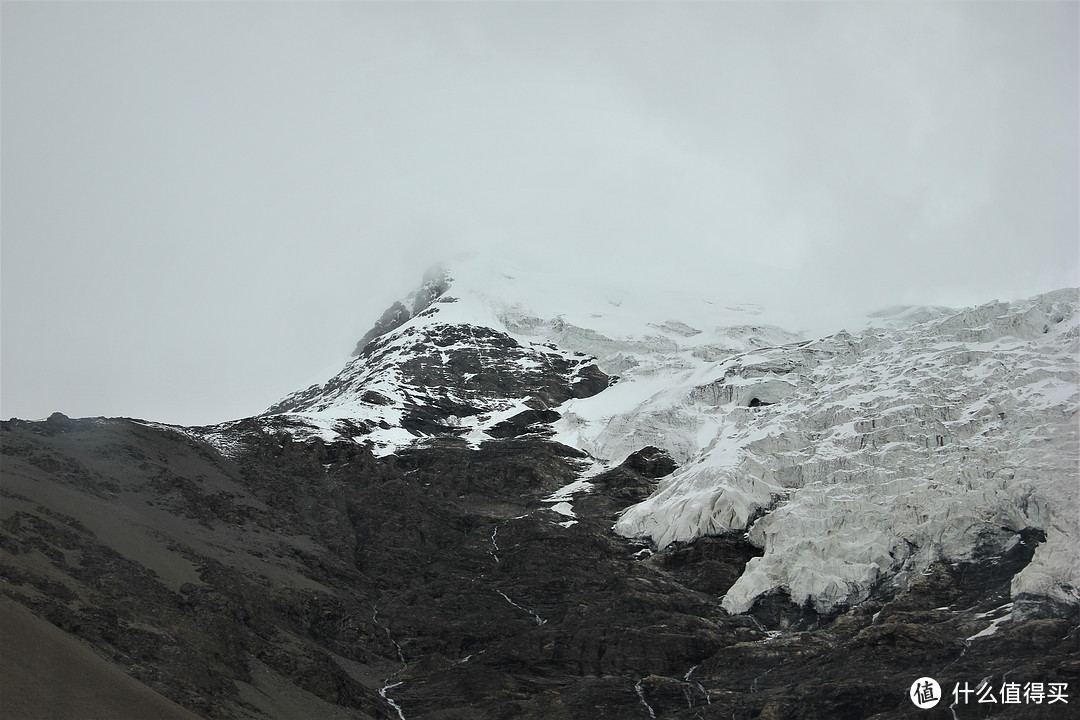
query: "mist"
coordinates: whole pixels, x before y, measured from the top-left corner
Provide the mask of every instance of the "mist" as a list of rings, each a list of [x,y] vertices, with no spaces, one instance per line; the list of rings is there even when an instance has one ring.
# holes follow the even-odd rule
[[[815,310],[821,323],[899,303],[963,306],[1078,285],[1078,5],[1062,3],[88,3],[7,3],[2,6],[2,417],[131,416],[184,424],[204,424],[258,413],[290,391],[330,377],[388,303],[412,290],[427,266],[465,251],[573,270],[631,286],[722,289],[732,301]]]

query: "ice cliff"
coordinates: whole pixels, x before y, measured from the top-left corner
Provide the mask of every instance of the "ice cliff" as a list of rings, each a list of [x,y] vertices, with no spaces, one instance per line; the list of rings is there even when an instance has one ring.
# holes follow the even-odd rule
[[[819,612],[859,602],[877,590],[895,588],[936,561],[954,562],[999,554],[1017,542],[1025,528],[1046,533],[1031,564],[1014,578],[1012,594],[1019,603],[1047,599],[1072,605],[1080,602],[1078,439],[1080,324],[1077,290],[1065,290],[1014,303],[994,303],[959,312],[927,311],[905,321],[887,317],[861,332],[740,354],[717,363],[710,379],[682,396],[683,407],[722,418],[721,428],[703,451],[670,476],[652,497],[626,511],[615,527],[623,535],[649,538],[660,547],[710,534],[746,531],[750,542],[764,549],[722,600],[728,612],[745,612],[761,595],[783,588],[796,603],[810,602]]]

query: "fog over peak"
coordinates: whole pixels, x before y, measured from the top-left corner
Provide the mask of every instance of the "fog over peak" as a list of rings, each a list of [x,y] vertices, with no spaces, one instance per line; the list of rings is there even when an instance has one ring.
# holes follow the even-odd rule
[[[195,424],[254,414],[285,393],[331,374],[388,305],[414,287],[427,266],[463,252],[549,269],[559,277],[673,293],[705,287],[729,299],[801,313],[822,327],[898,304],[963,306],[1024,297],[1079,283],[1077,240],[1077,8],[1075,4],[410,3],[402,4],[8,3],[3,8],[3,416],[124,415]]]

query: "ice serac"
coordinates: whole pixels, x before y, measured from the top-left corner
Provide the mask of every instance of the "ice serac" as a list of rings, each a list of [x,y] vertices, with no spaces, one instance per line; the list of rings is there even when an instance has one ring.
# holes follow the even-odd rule
[[[1080,600],[1080,561],[1075,550],[1078,537],[1078,425],[1080,329],[1077,291],[1072,288],[1013,303],[992,303],[957,313],[935,308],[881,314],[862,332],[740,354],[718,363],[709,378],[684,398],[721,418],[719,431],[704,450],[665,480],[654,496],[626,511],[615,527],[623,535],[648,538],[661,547],[707,535],[743,531],[762,550],[722,600],[728,612],[745,612],[762,596],[780,590],[822,612],[857,603],[876,593],[894,591],[935,562],[974,560],[999,555],[1020,541],[1022,531],[1038,530],[1046,535],[1030,564],[1015,576],[1012,587],[1017,612],[1047,601],[1075,607]]]

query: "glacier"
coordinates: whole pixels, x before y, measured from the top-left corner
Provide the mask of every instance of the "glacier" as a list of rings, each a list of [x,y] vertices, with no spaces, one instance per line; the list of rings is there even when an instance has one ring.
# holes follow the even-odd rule
[[[899,589],[934,563],[974,560],[1002,554],[1027,530],[1044,535],[1031,563],[1013,579],[1014,614],[1038,603],[1080,604],[1080,479],[1080,295],[1072,288],[1013,302],[995,302],[964,310],[918,306],[892,308],[861,319],[860,328],[814,333],[784,329],[784,316],[755,305],[725,303],[720,289],[652,292],[602,285],[587,276],[557,278],[536,267],[510,266],[471,258],[426,276],[424,287],[395,305],[357,347],[358,354],[337,377],[284,399],[256,421],[302,438],[369,443],[377,454],[386,455],[444,429],[475,445],[492,436],[494,427],[528,411],[557,411],[558,419],[548,423],[552,439],[587,453],[583,480],[648,445],[664,448],[680,465],[648,499],[627,509],[614,525],[615,532],[662,547],[735,532],[763,550],[721,600],[728,613],[746,613],[760,597],[785,590],[793,602],[827,613]],[[558,365],[573,383],[594,363],[612,382],[598,392],[548,401],[524,387],[499,395],[474,389],[470,372],[439,388],[402,373],[418,354],[433,354],[432,366],[461,364],[455,353],[479,353],[477,371],[498,362],[500,371],[534,379]],[[410,408],[427,403],[450,408],[435,426],[404,426]],[[205,428],[201,437],[210,441],[221,428]]]
[[[959,312],[922,315],[909,324],[890,324],[734,357],[716,366],[714,379],[685,394],[684,403],[724,416],[723,427],[704,450],[667,478],[653,496],[626,511],[615,526],[619,534],[647,538],[660,547],[712,534],[745,531],[751,543],[764,549],[721,601],[730,613],[746,612],[760,596],[782,589],[796,602],[826,612],[866,600],[874,591],[895,589],[936,562],[955,562],[1004,553],[1026,528],[1046,533],[1031,563],[1013,579],[1012,594],[1019,604],[1046,598],[1073,606],[1080,601],[1080,562],[1076,550],[1080,488],[1077,477],[1080,328],[1077,291],[1065,290],[1014,303],[994,303]],[[752,408],[744,401],[748,392],[770,401]]]

